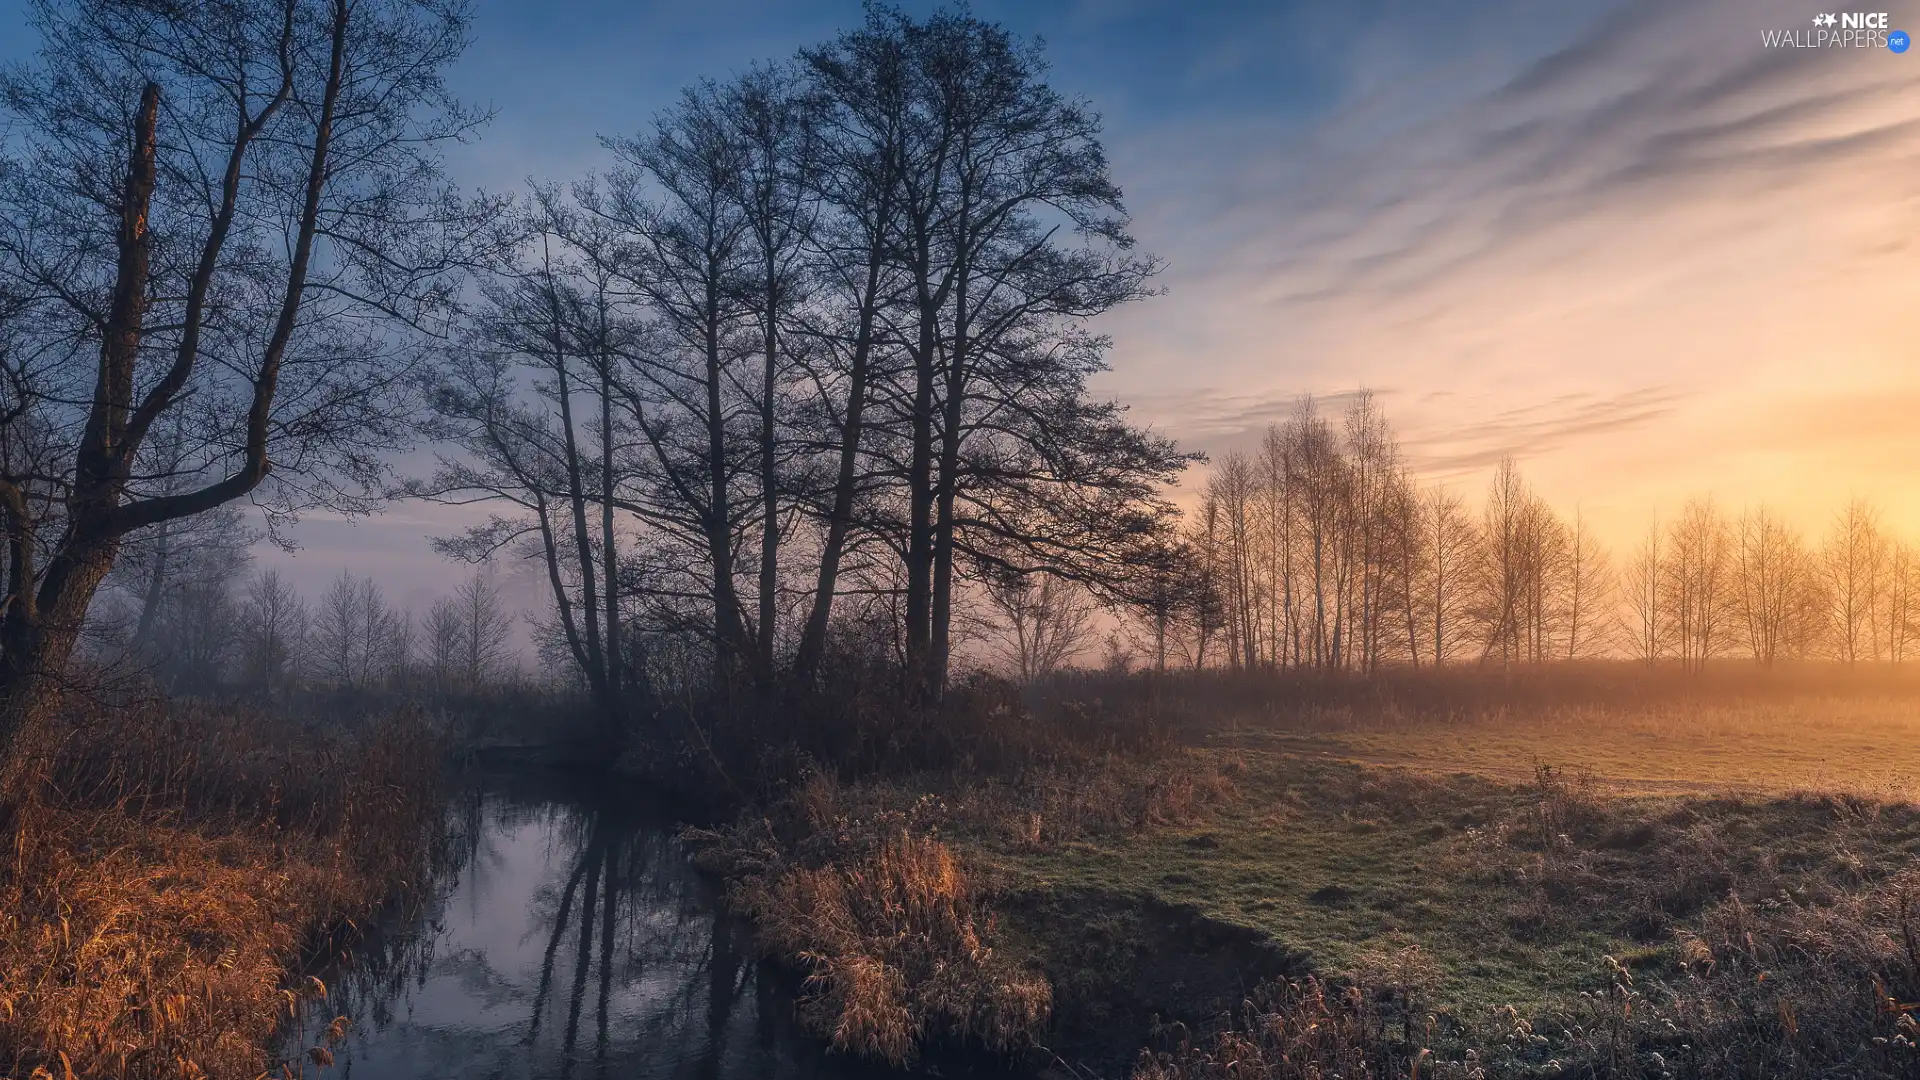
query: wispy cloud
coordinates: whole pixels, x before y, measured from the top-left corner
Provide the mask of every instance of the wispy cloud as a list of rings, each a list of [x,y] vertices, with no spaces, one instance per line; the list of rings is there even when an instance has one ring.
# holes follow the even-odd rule
[[[1547,401],[1502,409],[1489,417],[1462,425],[1443,421],[1425,430],[1415,430],[1403,441],[1412,467],[1425,475],[1444,478],[1488,468],[1509,455],[1522,459],[1538,458],[1586,440],[1623,434],[1671,416],[1688,395],[1662,387],[1649,387],[1607,397],[1581,391],[1560,395]]]
[[[1411,459],[1435,476],[1472,472],[1514,452],[1558,499],[1636,508],[1713,488],[1735,503],[1802,483],[1809,507],[1822,497],[1811,463],[1848,459],[1879,483],[1893,513],[1920,529],[1920,460],[1894,467],[1872,448],[1894,445],[1898,424],[1868,424],[1877,434],[1811,422],[1774,422],[1823,392],[1890,401],[1920,366],[1907,324],[1920,263],[1908,238],[1920,224],[1920,62],[1879,49],[1765,50],[1760,31],[1798,27],[1808,14],[1793,0],[1539,6],[1565,16],[1512,38],[1509,12],[1456,11],[1470,39],[1506,44],[1427,57],[1397,36],[1392,20],[1371,24],[1372,51],[1400,65],[1376,65],[1296,140],[1246,138],[1258,122],[1218,116],[1136,163],[1158,175],[1138,209],[1147,243],[1168,247],[1170,296],[1113,321],[1125,368],[1111,383],[1149,415],[1207,447],[1237,445],[1300,394],[1364,385],[1395,387],[1383,401],[1405,430]]]

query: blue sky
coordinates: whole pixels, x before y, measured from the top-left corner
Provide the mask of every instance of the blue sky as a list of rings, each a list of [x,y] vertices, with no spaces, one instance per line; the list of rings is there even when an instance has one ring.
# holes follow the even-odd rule
[[[1920,262],[1910,240],[1920,222],[1920,52],[1762,49],[1761,31],[1802,28],[1823,8],[1797,0],[1570,0],[1495,2],[1172,3],[1160,0],[978,2],[974,12],[1045,40],[1058,87],[1090,98],[1107,118],[1108,148],[1143,246],[1167,258],[1166,294],[1106,319],[1116,370],[1100,387],[1133,405],[1136,416],[1210,452],[1247,444],[1298,395],[1373,387],[1400,428],[1417,469],[1478,494],[1485,468],[1509,450],[1550,499],[1582,510],[1617,541],[1692,492],[1711,490],[1733,507],[1765,499],[1814,530],[1849,493],[1878,495],[1895,523],[1920,536],[1920,361],[1910,329]],[[465,183],[495,188],[574,176],[607,163],[595,136],[634,133],[687,82],[793,52],[861,19],[858,2],[480,2],[475,11],[476,43],[454,76],[468,98],[499,110],[489,131],[453,163]],[[359,526],[316,519],[303,526],[298,574],[323,579],[351,558],[404,595],[449,581],[422,538],[447,524],[425,508],[400,507]],[[0,0],[0,58],[23,55],[17,0]],[[1920,10],[1891,11],[1895,28]]]

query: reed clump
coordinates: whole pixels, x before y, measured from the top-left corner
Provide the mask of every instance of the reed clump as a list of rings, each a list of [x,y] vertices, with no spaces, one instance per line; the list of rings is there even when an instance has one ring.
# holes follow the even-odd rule
[[[279,1022],[295,1007],[324,1007],[325,987],[298,974],[304,949],[352,926],[419,874],[439,821],[438,747],[418,720],[401,715],[371,726],[352,746],[286,731],[265,718],[203,707],[145,704],[101,708],[65,717],[63,740],[37,800],[13,807],[8,849],[0,853],[0,1077],[256,1077],[277,1065],[269,1050]]]
[[[700,834],[702,864],[734,875],[731,902],[754,919],[766,953],[797,965],[808,974],[800,1015],[808,1028],[838,1050],[896,1065],[913,1061],[928,1044],[967,1045],[1005,1054],[1031,1045],[1052,1014],[1052,991],[1045,976],[1008,958],[997,947],[997,930],[982,881],[927,825],[934,808],[932,799],[897,811],[849,816],[841,787],[817,773],[755,823],[718,834]]]

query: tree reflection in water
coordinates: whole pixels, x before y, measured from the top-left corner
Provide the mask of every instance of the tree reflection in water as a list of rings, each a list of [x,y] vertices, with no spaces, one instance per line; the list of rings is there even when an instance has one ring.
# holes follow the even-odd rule
[[[284,1051],[297,1061],[337,1012],[354,1022],[327,1074],[374,1080],[425,1078],[651,1078],[842,1077],[871,1074],[843,1058],[828,1058],[793,1029],[791,987],[753,962],[743,928],[717,908],[712,890],[686,863],[663,820],[616,801],[475,790],[450,806],[450,848],[434,887],[415,911],[390,919],[322,973],[331,1001],[310,1010]]]

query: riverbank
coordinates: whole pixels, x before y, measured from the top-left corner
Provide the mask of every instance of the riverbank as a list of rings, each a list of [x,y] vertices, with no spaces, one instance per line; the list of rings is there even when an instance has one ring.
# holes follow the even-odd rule
[[[1513,1076],[1911,1075],[1920,1034],[1906,1003],[1920,998],[1920,823],[1899,749],[1852,756],[1809,749],[1809,730],[1829,746],[1892,740],[1912,721],[1912,698],[1819,695],[1716,703],[1669,696],[1553,709],[1456,709],[1438,717],[1360,710],[1220,717],[1153,748],[1036,762],[1001,771],[940,770],[839,781],[821,771],[729,830],[695,836],[703,863],[732,877],[734,901],[758,919],[768,949],[811,974],[810,1028],[844,1049],[902,1062],[923,1045],[972,1044],[1025,1064],[1056,1060],[1103,1074],[1164,1078],[1232,1075]],[[1593,770],[1594,758],[1638,765],[1613,777]],[[1628,752],[1634,740],[1666,742],[1668,754]],[[1375,761],[1384,746],[1425,763]],[[1687,787],[1671,774],[1692,760]]]
[[[349,744],[295,731],[248,712],[183,705],[132,704],[71,717],[45,799],[17,809],[7,858],[0,859],[0,1076],[252,1077],[279,1067],[271,1052],[277,1028],[293,1009],[326,1010],[327,988],[317,979],[296,979],[304,954],[421,880],[442,813],[439,747],[418,719],[398,715],[368,724]],[[316,1064],[329,1056],[324,1041],[302,1051]]]

